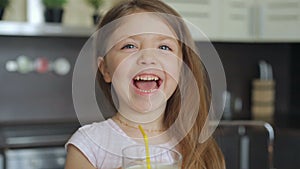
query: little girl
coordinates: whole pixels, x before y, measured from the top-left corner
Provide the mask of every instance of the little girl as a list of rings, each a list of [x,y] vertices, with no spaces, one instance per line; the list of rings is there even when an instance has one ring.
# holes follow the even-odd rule
[[[121,150],[128,145],[139,144],[143,143],[143,137],[137,126],[142,125],[149,138],[150,144],[177,149],[183,156],[182,168],[195,169],[221,169],[225,168],[223,156],[218,146],[211,136],[203,142],[199,143],[200,132],[206,132],[204,127],[208,114],[211,100],[210,91],[207,80],[207,74],[202,63],[194,50],[195,46],[187,27],[181,19],[179,14],[167,5],[159,0],[127,0],[121,2],[109,11],[103,18],[100,24],[97,42],[98,58],[98,72],[97,76],[101,89],[115,110],[116,114],[104,121],[83,126],[75,133],[66,144],[67,152],[66,169],[104,169],[121,168],[122,155]]]

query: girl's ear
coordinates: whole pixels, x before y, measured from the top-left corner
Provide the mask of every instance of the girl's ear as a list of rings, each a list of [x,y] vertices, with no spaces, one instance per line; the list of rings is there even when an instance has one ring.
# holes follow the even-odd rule
[[[98,68],[100,71],[105,81],[105,82],[110,83],[111,81],[111,77],[106,65],[104,60],[102,56],[101,58],[100,55],[97,60],[98,64]]]

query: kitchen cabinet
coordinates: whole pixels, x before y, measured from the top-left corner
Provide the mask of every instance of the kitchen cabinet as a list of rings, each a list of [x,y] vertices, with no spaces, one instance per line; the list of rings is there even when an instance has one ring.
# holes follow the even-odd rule
[[[255,11],[252,1],[240,0],[222,0],[219,8],[220,12],[220,39],[224,39],[229,40],[231,39],[236,40],[243,40],[241,41],[250,40],[256,40],[256,36],[255,21],[256,23],[255,16],[256,18]]]
[[[64,168],[66,153],[64,145],[75,131],[80,127],[78,123],[55,123],[49,124],[42,123],[38,124],[6,125],[1,125],[0,130],[0,137],[3,141],[0,145],[0,169],[33,169],[48,168],[53,168],[60,169]]]
[[[221,35],[219,35],[220,31],[219,13],[218,6],[218,1],[212,0],[200,0],[202,1],[190,0],[185,1],[177,0],[167,0],[166,2],[172,7],[178,11],[188,22],[195,26],[199,29],[198,31],[205,33],[209,38],[216,39]],[[197,35],[194,35],[196,36],[192,36],[198,40],[202,40],[201,36]],[[194,33],[196,32],[192,32],[192,34]]]
[[[208,36],[211,41],[236,42],[284,42],[282,41],[291,42],[300,41],[300,0],[236,0],[188,0],[184,1],[176,0],[167,0],[166,2],[175,9],[187,20],[196,26]],[[195,39],[198,40],[202,40],[201,37],[196,34]]]
[[[6,169],[20,169],[18,168],[27,169],[33,169],[46,168],[44,167],[50,168],[63,169],[65,164],[66,152],[63,146],[60,147],[42,148],[19,149],[9,150],[6,153]]]
[[[0,154],[0,169],[3,169],[4,165],[4,159],[2,154]]]
[[[263,169],[271,168],[270,164],[273,166],[272,169],[288,169],[299,168],[300,164],[299,157],[300,146],[299,144],[300,138],[300,134],[299,129],[291,129],[274,127],[274,136],[273,149],[269,149],[270,147],[268,138],[269,134],[260,126],[235,126],[233,125],[241,122],[250,124],[261,123],[259,122],[253,122],[241,121],[236,123],[234,122],[225,122],[226,126],[222,121],[214,134],[214,136],[224,155],[226,163],[226,168],[232,169],[245,168],[252,169],[265,168]]]
[[[260,2],[260,8],[259,35],[260,39],[268,41],[299,41],[300,39],[300,0],[264,0]]]
[[[184,1],[178,0],[166,0],[165,2],[178,11],[190,25],[192,36],[195,40],[200,41],[235,42],[300,42],[300,0],[243,0],[188,0]],[[72,36],[76,37],[81,36],[90,36],[96,29],[96,27],[90,26],[77,26],[69,24],[48,24],[50,23],[35,24],[24,22],[20,22],[0,21],[0,35],[13,35],[46,36]]]
[[[253,5],[253,1],[239,0],[199,0],[201,1],[191,0],[184,1],[176,0],[167,0],[167,3],[178,11],[183,17],[201,30],[210,40],[215,41],[257,41],[257,34],[255,26],[257,26],[255,17],[256,17],[255,11]],[[197,40],[203,40],[198,36],[192,36]],[[192,34],[196,32],[192,32]]]
[[[177,10],[186,20],[190,22],[203,32],[211,41],[234,42],[300,42],[300,0],[213,0],[166,0],[164,1]],[[27,24],[26,21],[26,12],[22,4],[26,4],[24,0],[17,3],[14,1],[14,8],[23,12],[12,13],[8,13],[8,20],[24,22],[14,22],[0,21],[0,35],[54,35],[58,36],[65,35],[75,36],[90,35],[91,31],[95,29],[89,24],[79,24],[84,20],[89,20],[90,9],[84,4],[80,5],[71,3],[66,7],[66,18],[73,18],[71,19],[66,19],[65,23],[61,25],[46,24],[32,25],[33,21],[29,17],[33,11],[28,12]],[[192,31],[193,37],[197,40],[203,40],[203,37],[196,31]],[[75,13],[73,9],[86,11],[84,17]],[[104,11],[105,11],[114,3],[108,3]],[[8,25],[14,25],[19,28],[13,28]],[[32,17],[34,21],[37,17]],[[208,40],[206,37],[204,40]]]

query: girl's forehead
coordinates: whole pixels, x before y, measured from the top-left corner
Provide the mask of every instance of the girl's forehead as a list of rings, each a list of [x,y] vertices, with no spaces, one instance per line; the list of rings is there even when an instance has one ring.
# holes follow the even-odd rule
[[[162,36],[178,39],[175,32],[172,28],[167,22],[166,20],[152,13],[135,13],[118,19],[117,23],[118,27],[116,28],[112,34],[109,39],[109,46],[113,46],[114,45],[121,40],[128,37],[132,37],[137,35],[150,34],[156,34]]]

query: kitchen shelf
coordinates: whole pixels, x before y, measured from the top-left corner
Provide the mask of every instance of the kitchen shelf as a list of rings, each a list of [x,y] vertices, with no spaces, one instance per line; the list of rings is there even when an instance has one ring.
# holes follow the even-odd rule
[[[65,37],[88,37],[92,35],[95,31],[97,27],[77,26],[67,25],[56,23],[32,24],[33,23],[23,22],[0,21],[0,36],[42,36]],[[206,42],[209,41],[213,42],[246,43],[280,43],[284,42],[289,43],[289,42],[294,43],[299,43],[300,39],[296,36],[293,38],[264,38],[255,36],[249,37],[231,37],[233,38],[227,37],[218,36],[212,37],[205,37],[199,34],[199,32],[191,31],[192,36],[195,41],[202,41]]]
[[[33,24],[25,22],[16,22],[4,21],[0,21],[0,35],[9,36],[48,36],[69,37],[88,37],[93,34],[93,32],[97,29],[93,27],[87,27],[73,26],[65,25],[57,23],[34,24]]]

